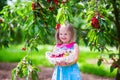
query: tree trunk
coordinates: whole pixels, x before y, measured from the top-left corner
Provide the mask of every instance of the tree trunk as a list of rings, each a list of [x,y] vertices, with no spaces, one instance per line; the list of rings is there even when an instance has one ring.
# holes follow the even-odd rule
[[[120,80],[120,42],[118,47],[119,53],[119,57],[118,61],[119,67],[117,70],[116,79],[114,80]]]
[[[114,10],[113,11],[114,11],[114,16],[115,16],[115,24],[117,29],[117,33],[118,34],[117,37],[118,37],[118,51],[119,51],[119,59],[118,59],[118,64],[120,64],[120,22],[119,22],[119,15],[120,13],[119,13],[119,10],[117,6],[117,0],[112,0],[112,5]],[[117,74],[116,74],[116,77],[115,80],[120,80],[120,68],[117,69]],[[119,65],[120,66],[120,65]]]
[[[117,69],[116,79],[114,80],[120,80],[120,68]],[[118,64],[120,64],[120,43],[118,47],[119,51],[119,55]]]
[[[120,80],[120,69],[118,67],[116,76],[115,80]]]

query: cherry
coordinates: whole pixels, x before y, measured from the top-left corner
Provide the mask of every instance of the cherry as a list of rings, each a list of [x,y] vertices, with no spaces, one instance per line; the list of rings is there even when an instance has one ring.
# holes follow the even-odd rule
[[[35,3],[33,1],[32,6],[32,10],[35,10]]]
[[[24,51],[27,49],[25,47],[21,49]]]

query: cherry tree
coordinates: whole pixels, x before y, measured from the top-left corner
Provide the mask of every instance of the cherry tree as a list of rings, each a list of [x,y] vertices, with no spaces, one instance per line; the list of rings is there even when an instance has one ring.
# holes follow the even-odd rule
[[[97,50],[102,54],[104,54],[104,51],[108,51],[109,58],[113,61],[112,62],[110,68],[111,73],[114,69],[117,69],[116,80],[120,80],[120,12],[120,1],[118,0],[101,0],[103,1],[97,0],[34,0],[32,1],[15,3],[15,5],[11,6],[7,6],[3,8],[3,9],[0,13],[2,15],[0,19],[0,37],[1,35],[0,43],[0,47],[4,46],[8,46],[8,44],[16,39],[15,36],[18,31],[20,31],[25,42],[25,46],[21,49],[23,50],[27,50],[29,51],[34,49],[38,51],[37,46],[40,44],[54,44],[54,40],[55,26],[59,24],[63,24],[66,21],[70,21],[68,22],[73,23],[74,27],[77,29],[78,41],[81,37],[82,38],[87,46],[89,46],[91,50]],[[24,74],[20,76],[28,76],[30,72],[33,72],[33,75],[36,75],[37,70],[36,68],[32,68],[32,65],[29,59],[25,56],[23,60],[21,60],[21,61],[17,68],[13,71],[15,75],[13,76],[16,76],[19,71],[18,67],[22,66],[22,69],[27,69],[28,67],[28,70],[20,70],[23,71],[28,71]],[[118,51],[116,52],[118,53],[112,52],[107,47],[107,46],[116,47]],[[100,65],[104,59],[104,58],[105,57],[101,56],[98,60],[98,65]],[[24,68],[25,63],[29,63]],[[35,80],[38,77],[34,77]],[[50,38],[53,37],[52,39]]]

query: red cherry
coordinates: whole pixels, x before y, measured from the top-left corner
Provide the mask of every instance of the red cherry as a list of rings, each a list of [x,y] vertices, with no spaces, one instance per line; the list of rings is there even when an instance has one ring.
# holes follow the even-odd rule
[[[52,0],[47,0],[48,3],[52,2],[50,1]]]
[[[25,47],[21,49],[24,51],[27,49]]]
[[[32,6],[32,10],[35,10],[35,3],[33,1]]]
[[[50,9],[48,10],[53,11],[54,10],[54,6],[48,8]]]
[[[116,61],[112,63],[112,66],[115,68],[119,68],[119,65]]]
[[[116,68],[119,66],[116,64],[112,64],[113,67]]]
[[[60,54],[57,56],[55,57],[60,57]]]
[[[91,24],[94,28],[99,28],[99,22],[97,18],[95,17],[94,17],[90,20],[92,21]]]
[[[0,17],[0,23],[4,22],[3,21]]]
[[[56,57],[53,53],[51,57],[54,58]]]
[[[64,55],[64,53],[62,53],[61,56],[62,58]]]
[[[57,6],[58,4],[58,0],[54,0],[54,2]]]

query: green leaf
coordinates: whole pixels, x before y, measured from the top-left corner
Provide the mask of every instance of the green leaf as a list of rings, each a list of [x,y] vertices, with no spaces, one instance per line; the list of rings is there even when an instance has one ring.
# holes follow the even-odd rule
[[[58,13],[56,17],[56,22],[58,22],[59,24],[61,16],[63,19],[62,15],[63,17],[63,8],[59,8],[61,9],[58,9]]]
[[[100,66],[102,62],[100,59],[99,59],[97,63],[98,66]]]
[[[32,80],[37,80],[38,78],[37,72],[36,71],[32,71]]]
[[[110,66],[110,72],[113,72],[115,68],[116,67]]]
[[[12,71],[12,80],[15,80],[16,78],[16,72],[14,68]]]

